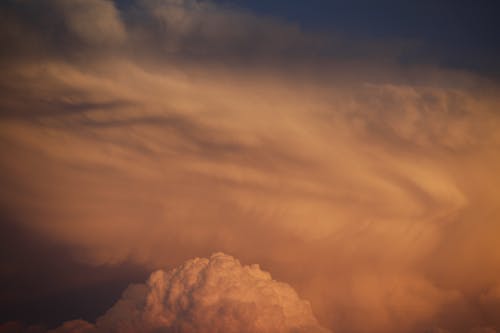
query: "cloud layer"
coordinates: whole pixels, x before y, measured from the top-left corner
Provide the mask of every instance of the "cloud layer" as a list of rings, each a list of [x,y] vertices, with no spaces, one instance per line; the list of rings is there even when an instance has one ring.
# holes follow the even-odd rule
[[[133,1],[120,4],[102,0],[83,1],[7,1],[1,5],[0,152],[0,201],[2,212],[31,233],[62,245],[79,261],[91,266],[112,266],[129,262],[151,269],[176,266],[188,259],[218,251],[232,252],[245,262],[258,262],[309,300],[317,316],[330,330],[341,332],[421,332],[433,328],[463,333],[480,327],[498,330],[500,259],[496,236],[500,231],[500,177],[500,124],[498,84],[471,73],[453,72],[430,66],[403,68],[391,62],[377,46],[361,45],[367,56],[348,61],[342,55],[346,44],[302,31],[292,24],[204,1]],[[174,278],[159,272],[148,285],[136,288],[114,308],[135,307],[135,292],[162,298],[160,290],[152,292],[155,278],[173,283]],[[245,308],[226,316],[257,316],[260,312]],[[211,270],[210,261],[191,262],[194,268]],[[259,307],[275,309],[272,299],[259,303]],[[13,261],[5,261],[6,271],[17,272]],[[247,267],[238,278],[250,279]],[[163,307],[158,313],[179,311]],[[174,318],[161,320],[176,326]]]

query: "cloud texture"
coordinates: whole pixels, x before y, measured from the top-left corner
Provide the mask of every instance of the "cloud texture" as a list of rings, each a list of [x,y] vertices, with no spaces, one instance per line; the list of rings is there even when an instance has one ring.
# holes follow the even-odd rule
[[[319,325],[312,312],[309,302],[300,299],[296,292],[287,284],[273,280],[270,274],[260,269],[258,265],[243,266],[233,257],[220,253],[212,255],[209,259],[203,258],[192,259],[177,268],[167,271],[160,270],[153,273],[145,284],[135,284],[128,287],[118,302],[93,324],[80,320],[68,321],[48,333],[148,333],[169,332],[186,333],[190,332],[265,333],[305,332],[312,333],[325,333],[330,332]],[[0,327],[0,332],[5,333],[13,331],[24,332],[34,331],[37,327],[23,328],[14,322]]]
[[[90,266],[112,266],[128,262],[148,268],[174,267],[191,258],[221,251],[233,253],[244,262],[258,262],[307,298],[321,323],[336,332],[420,332],[434,328],[463,333],[481,327],[499,330],[500,254],[496,235],[500,234],[500,115],[499,84],[471,73],[448,71],[435,66],[400,67],[375,46],[363,44],[356,49],[354,60],[345,60],[346,43],[301,30],[293,24],[204,1],[51,1],[7,1],[1,5],[0,152],[0,208],[27,231],[66,247],[75,259]],[[136,305],[136,297],[178,297],[154,286],[175,284],[177,277],[158,272],[147,285],[135,287],[104,318],[124,307],[141,316],[147,303]],[[182,275],[194,268],[207,273],[228,262],[242,282],[258,278],[232,261],[217,257],[193,262],[177,271]],[[271,322],[277,326],[293,317],[285,303],[279,305],[251,294],[259,305],[282,318]],[[233,317],[252,318],[261,312],[245,307],[226,312],[225,298],[218,305],[230,324]],[[177,314],[184,301],[179,298],[178,308],[157,307],[163,324],[184,326],[164,313]],[[291,294],[291,290],[254,272],[268,283],[259,291]],[[210,292],[210,286],[195,283],[178,287],[189,293]],[[294,310],[299,303],[312,326],[309,308],[290,295]],[[16,265],[6,260],[4,271],[16,272]],[[200,324],[209,320],[189,307]],[[67,325],[86,328],[84,323],[74,322]]]

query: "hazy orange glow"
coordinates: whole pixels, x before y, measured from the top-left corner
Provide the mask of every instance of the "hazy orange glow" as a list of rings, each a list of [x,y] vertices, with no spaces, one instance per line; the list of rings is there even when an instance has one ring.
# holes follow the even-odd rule
[[[181,57],[165,57],[128,49],[155,43],[142,35],[149,32],[127,27],[109,1],[74,2],[92,9],[84,12],[63,1],[53,1],[72,32],[90,47],[69,58],[52,55],[29,33],[21,43],[41,56],[17,59],[6,56],[2,61],[0,143],[0,205],[29,231],[68,247],[76,260],[97,266],[131,262],[151,270],[174,267],[189,259],[221,251],[240,259],[245,264],[258,263],[276,279],[290,284],[302,298],[309,300],[319,323],[334,332],[482,332],[500,328],[500,176],[500,91],[497,83],[469,73],[448,71],[430,66],[402,69],[396,65],[335,60],[316,62],[306,55],[289,64],[276,65],[274,55],[246,65],[229,57],[226,65],[209,59],[201,63],[183,56],[183,37],[191,31],[188,22],[199,20],[207,26],[233,24],[233,16],[244,19],[240,27],[243,37],[248,26],[257,26],[286,43],[315,46],[318,42],[291,25],[232,11],[194,9],[181,13],[149,2],[152,13],[171,26],[178,43],[167,48],[180,52]],[[238,36],[217,35],[216,46],[228,47]],[[85,15],[97,15],[97,26],[84,26]],[[265,43],[254,46],[263,52],[271,47]],[[220,28],[206,31],[208,40]]]

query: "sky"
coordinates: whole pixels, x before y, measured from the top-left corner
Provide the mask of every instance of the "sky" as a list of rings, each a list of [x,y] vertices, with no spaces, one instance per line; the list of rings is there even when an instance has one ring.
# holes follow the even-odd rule
[[[496,16],[500,6],[493,1],[381,1],[71,0],[7,0],[0,3],[0,327],[0,333],[129,333],[190,332],[491,333],[500,332],[500,109],[500,32]]]

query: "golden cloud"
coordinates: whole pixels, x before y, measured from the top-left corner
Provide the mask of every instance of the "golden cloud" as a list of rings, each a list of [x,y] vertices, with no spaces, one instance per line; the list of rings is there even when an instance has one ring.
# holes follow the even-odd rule
[[[335,331],[372,332],[405,331],[438,327],[459,332],[498,324],[491,315],[477,319],[477,304],[492,310],[494,292],[483,292],[499,281],[498,220],[500,216],[500,154],[500,103],[497,84],[472,74],[420,67],[405,70],[388,64],[381,69],[367,59],[355,64],[336,59],[314,63],[319,40],[289,24],[205,2],[187,1],[139,1],[131,12],[117,10],[111,1],[71,2],[52,1],[38,6],[56,8],[63,33],[60,37],[77,45],[60,46],[48,30],[42,47],[30,40],[45,33],[36,28],[45,24],[43,16],[32,22],[22,21],[24,7],[8,15],[12,29],[1,37],[3,45],[13,45],[19,57],[2,57],[0,145],[0,203],[29,229],[78,250],[79,259],[93,265],[111,265],[130,260],[149,268],[172,267],[190,258],[220,251],[233,253],[244,261],[258,262],[310,300],[321,323]],[[308,44],[314,52],[294,56],[277,63],[284,51],[302,49]],[[265,56],[257,63],[247,63],[252,57],[238,52],[243,45]],[[276,39],[284,42],[271,47]]]

